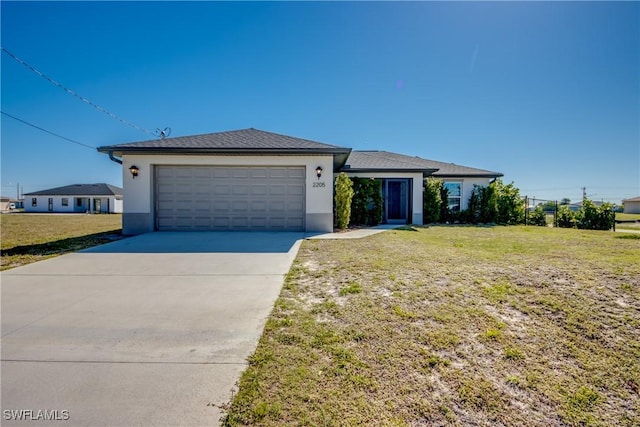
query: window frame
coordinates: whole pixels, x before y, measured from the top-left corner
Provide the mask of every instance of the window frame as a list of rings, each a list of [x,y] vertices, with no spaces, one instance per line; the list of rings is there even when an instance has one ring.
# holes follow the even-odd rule
[[[461,212],[462,210],[463,181],[451,180],[444,180],[443,183],[444,188],[447,189],[447,198],[448,196],[447,205],[451,212]],[[446,185],[457,185],[459,188],[458,195],[453,196],[449,193],[449,189]]]
[[[37,207],[37,197],[32,197],[31,204],[32,207]]]
[[[69,199],[67,198],[61,198],[61,206],[67,206],[65,207],[69,206]]]

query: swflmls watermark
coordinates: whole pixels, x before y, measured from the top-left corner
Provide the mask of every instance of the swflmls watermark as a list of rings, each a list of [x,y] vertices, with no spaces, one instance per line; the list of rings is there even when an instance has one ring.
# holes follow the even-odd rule
[[[3,412],[3,419],[9,421],[9,420],[18,421],[65,421],[70,419],[70,414],[68,410],[46,409],[5,409]]]

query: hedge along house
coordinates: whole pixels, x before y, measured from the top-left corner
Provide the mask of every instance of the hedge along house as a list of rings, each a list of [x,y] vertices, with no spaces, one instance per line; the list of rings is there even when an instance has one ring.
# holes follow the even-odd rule
[[[440,176],[447,179],[447,185],[459,185],[460,196],[452,196],[450,202],[457,199],[461,209],[465,208],[464,194],[472,192],[473,184],[485,185],[502,174],[452,165],[442,171],[444,163],[386,152],[357,152],[348,148],[252,129],[146,141],[99,147],[98,151],[108,154],[111,159],[123,165],[124,201],[123,234],[138,234],[152,231],[181,230],[266,230],[328,232],[333,231],[333,182],[336,174],[343,171],[350,176],[382,179],[384,207],[383,221],[393,223],[422,223],[422,184],[425,176]]]
[[[104,183],[98,183],[96,184],[75,184],[38,191],[24,194],[24,206],[25,212],[77,213],[123,213],[123,189],[119,187]]]
[[[351,177],[380,179],[382,183],[383,203],[383,222],[404,224],[408,223],[423,224],[423,182],[426,177],[432,176],[443,180],[449,196],[448,203],[449,207],[453,212],[467,209],[468,201],[475,186],[488,186],[493,179],[503,176],[501,173],[430,160],[384,151],[353,151],[350,155],[342,169],[346,173]]]

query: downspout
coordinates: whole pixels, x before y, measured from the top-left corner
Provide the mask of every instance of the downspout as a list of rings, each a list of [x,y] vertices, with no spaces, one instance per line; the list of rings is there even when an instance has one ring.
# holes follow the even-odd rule
[[[109,159],[121,165],[122,165],[123,161],[122,160],[115,157],[114,156],[112,151],[108,151]]]

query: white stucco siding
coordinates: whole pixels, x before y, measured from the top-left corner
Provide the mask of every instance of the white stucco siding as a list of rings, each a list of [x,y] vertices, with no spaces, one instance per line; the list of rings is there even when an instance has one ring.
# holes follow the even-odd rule
[[[113,200],[113,204],[111,206],[110,204],[110,209],[112,209],[111,213],[122,213],[123,211],[123,200],[121,199],[115,199],[115,198],[111,200]]]
[[[624,213],[635,214],[636,214],[640,213],[640,201],[625,201],[624,204],[624,210],[623,208]]]
[[[82,213],[94,210],[89,206],[93,206],[93,200],[100,199],[100,212],[107,213],[122,213],[122,200],[118,200],[113,196],[91,196],[83,195],[79,196],[63,195],[54,195],[52,196],[25,196],[24,204],[25,208],[25,212],[37,212],[44,213],[48,212],[59,213]],[[81,205],[77,206],[77,199],[81,199]],[[33,206],[33,199],[36,198],[36,206]],[[63,204],[63,199],[66,199],[67,205]],[[52,201],[50,210],[49,198]]]
[[[305,209],[308,223],[313,221],[313,215],[333,215],[333,187],[332,183],[333,155],[315,155],[301,156],[297,155],[267,156],[255,156],[219,155],[215,156],[197,155],[123,155],[123,196],[124,202],[123,209],[125,215],[136,214],[144,214],[146,231],[152,231],[154,227],[154,167],[162,165],[184,166],[300,166],[305,167]],[[134,179],[128,169],[133,165],[137,166],[139,170],[138,176]],[[316,169],[319,165],[324,170],[320,179],[316,175]],[[135,233],[140,232],[142,227],[137,224]]]
[[[412,215],[411,222],[414,224],[422,224],[423,220],[423,173],[381,172],[351,172],[345,171],[349,177],[386,179],[403,178],[412,180],[412,193],[411,197],[412,201]]]

